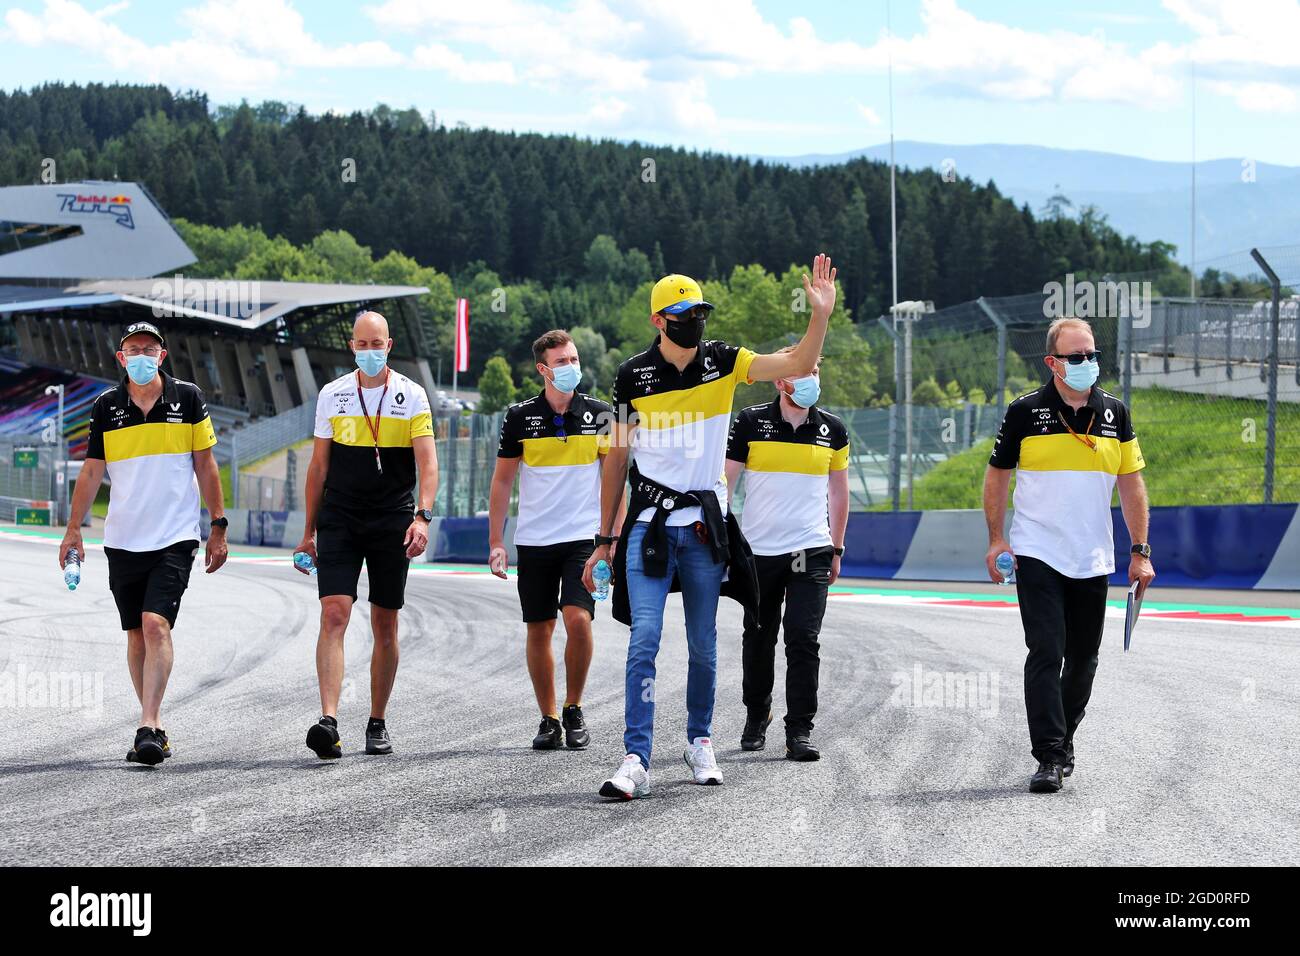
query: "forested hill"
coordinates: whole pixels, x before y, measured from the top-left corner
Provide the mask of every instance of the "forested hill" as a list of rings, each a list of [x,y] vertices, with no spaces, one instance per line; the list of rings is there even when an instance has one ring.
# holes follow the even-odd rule
[[[202,94],[176,94],[157,86],[53,86],[0,94],[0,184],[36,183],[45,157],[55,159],[58,179],[130,179],[144,182],[170,214],[210,225],[256,225],[301,244],[328,228],[343,228],[380,255],[394,249],[454,276],[481,262],[507,280],[536,279],[548,285],[567,282],[582,271],[584,254],[597,234],[614,236],[620,247],[645,252],[656,275],[670,269],[713,278],[754,262],[776,273],[824,248],[836,259],[852,314],[869,318],[889,299],[889,168],[871,160],[805,169],[645,144],[447,128],[413,110],[376,109],[350,115],[312,115],[277,102],[213,108]],[[930,298],[943,305],[975,297],[1026,292],[1063,273],[1119,273],[1169,267],[1168,247],[1121,237],[1095,216],[1038,220],[987,186],[923,171],[900,173],[898,188],[900,298]],[[344,182],[349,160],[355,162],[355,182]]]

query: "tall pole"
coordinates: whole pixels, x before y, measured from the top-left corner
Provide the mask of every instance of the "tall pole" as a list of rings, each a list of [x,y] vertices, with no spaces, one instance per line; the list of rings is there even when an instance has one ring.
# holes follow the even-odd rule
[[[907,494],[908,510],[913,510],[913,481],[914,477],[913,438],[912,331],[913,316],[910,309],[904,312],[905,330],[904,344],[905,390],[906,401],[905,412],[906,452],[907,460]]]
[[[887,0],[886,6],[887,18],[888,58],[888,85],[890,128],[890,191],[891,213],[891,245],[892,305],[898,305],[897,231],[896,224],[895,151],[894,110],[892,76],[892,29],[891,6]],[[910,391],[909,394],[909,416],[910,414]]]
[[[1194,301],[1196,297],[1196,77],[1194,57],[1191,61],[1191,104],[1192,108],[1191,139],[1191,207],[1190,264],[1190,296]]]

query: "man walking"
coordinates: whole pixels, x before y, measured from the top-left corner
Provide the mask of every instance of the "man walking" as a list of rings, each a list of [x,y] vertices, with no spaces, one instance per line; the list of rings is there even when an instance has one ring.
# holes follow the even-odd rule
[[[311,555],[316,565],[321,618],[316,659],[323,717],[307,731],[307,746],[322,759],[338,758],[342,752],[337,720],[344,670],[344,637],[358,594],[357,586],[363,563],[367,569],[373,649],[371,661],[371,710],[365,733],[366,754],[390,754],[393,747],[384,721],[399,662],[398,617],[403,604],[410,559],[425,552],[438,476],[430,403],[423,388],[387,365],[393,343],[385,317],[375,312],[364,312],[355,321],[351,343],[358,369],[324,386],[318,397],[313,455],[307,472],[305,531],[296,551]],[[418,479],[418,511],[411,493]]]
[[[103,540],[109,574],[109,583],[127,639],[127,660],[134,688],[141,705],[141,722],[126,760],[154,766],[173,754],[159,713],[174,660],[172,634],[201,537],[200,490],[212,520],[205,552],[205,570],[210,574],[226,563],[227,529],[219,471],[212,449],[217,442],[201,389],[159,370],[167,353],[161,332],[150,322],[137,322],[125,328],[116,357],[125,372],[119,384],[98,396],[92,408],[87,452],[70,505],[68,525],[57,556],[61,568],[72,547],[86,560],[80,525],[106,473],[111,481],[111,493]]]
[[[783,625],[786,654],[786,757],[795,761],[817,761],[821,752],[810,742],[817,708],[819,669],[819,637],[829,586],[838,578],[848,514],[848,431],[840,419],[815,405],[821,393],[818,367],[809,376],[776,380],[777,399],[742,410],[733,424],[727,453],[726,474],[730,494],[742,472],[747,472],[741,528],[754,553],[759,593],[759,614],[746,616],[743,640],[743,696],[747,717],[741,739],[742,750],[764,750],[771,713],[776,638]]]
[[[688,652],[686,761],[695,784],[716,785],[724,781],[712,747],[711,728],[716,681],[716,611],[723,588],[754,610],[757,604],[752,555],[733,516],[727,514],[724,462],[734,388],[741,382],[799,378],[811,374],[822,346],[836,294],[829,258],[817,255],[811,281],[804,275],[804,290],[812,310],[807,330],[796,349],[766,356],[702,336],[712,306],[705,301],[697,281],[682,275],[667,275],[652,288],[650,321],[658,333],[648,349],[623,362],[615,378],[611,446],[602,477],[602,528],[583,577],[592,589],[591,570],[617,540],[622,539],[614,559],[614,616],[631,627],[625,677],[625,757],[613,776],[601,784],[601,796],[628,800],[649,793],[657,657],[667,594],[678,585],[683,595]],[[612,537],[631,452],[636,456],[630,472],[631,500],[619,538]]]
[[[503,419],[498,456],[489,499],[489,567],[496,576],[506,580],[508,561],[504,532],[514,480],[519,475],[518,518],[513,539],[518,553],[517,587],[526,629],[526,661],[542,720],[531,746],[538,750],[587,747],[590,739],[580,704],[593,651],[592,624],[596,604],[581,577],[600,524],[600,465],[608,450],[610,405],[577,391],[582,375],[577,348],[568,332],[552,329],[533,342],[533,356],[544,386],[537,395],[509,407]],[[563,710],[556,714],[553,639],[558,609],[563,616],[566,636],[565,662],[566,694]]]
[[[1096,386],[1100,360],[1089,323],[1074,317],[1052,321],[1047,333],[1045,363],[1053,376],[1048,383],[1009,404],[986,471],[983,499],[989,537],[986,565],[992,581],[1003,581],[994,563],[1002,551],[1013,553],[1019,606],[1028,652],[1025,667],[1025,699],[1033,755],[1039,764],[1028,785],[1033,792],[1057,792],[1075,767],[1074,738],[1090,696],[1102,637],[1109,576],[1116,570],[1110,504],[1115,485],[1132,544],[1128,580],[1137,581],[1140,595],[1155,576],[1150,560],[1147,495],[1140,471],[1145,465],[1127,409],[1120,400]],[[1017,477],[1009,544],[1003,537],[1007,492],[1013,468]]]

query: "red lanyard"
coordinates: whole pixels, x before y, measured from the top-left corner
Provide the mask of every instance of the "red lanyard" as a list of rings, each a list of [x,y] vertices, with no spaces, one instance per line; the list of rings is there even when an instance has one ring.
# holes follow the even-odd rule
[[[382,465],[379,447],[379,436],[383,402],[387,392],[391,373],[391,368],[386,374],[383,390],[377,407],[374,421],[372,422],[366,407],[360,383],[360,372],[358,372],[358,397],[365,420],[370,429],[374,443],[376,465],[378,472],[382,475]]]

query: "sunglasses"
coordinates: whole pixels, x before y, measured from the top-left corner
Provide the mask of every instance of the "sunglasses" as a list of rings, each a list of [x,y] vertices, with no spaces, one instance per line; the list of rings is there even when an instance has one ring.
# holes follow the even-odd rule
[[[1067,361],[1071,365],[1081,365],[1084,361],[1093,362],[1098,361],[1101,353],[1096,350],[1065,355],[1059,354],[1052,354],[1055,359]]]
[[[558,414],[553,416],[553,422],[556,427],[556,438],[563,442],[567,443],[567,433],[564,426],[565,422],[564,416]]]
[[[679,321],[706,320],[709,316],[711,310],[705,306],[698,305],[676,314],[675,319]],[[669,321],[674,320],[671,317]]]

